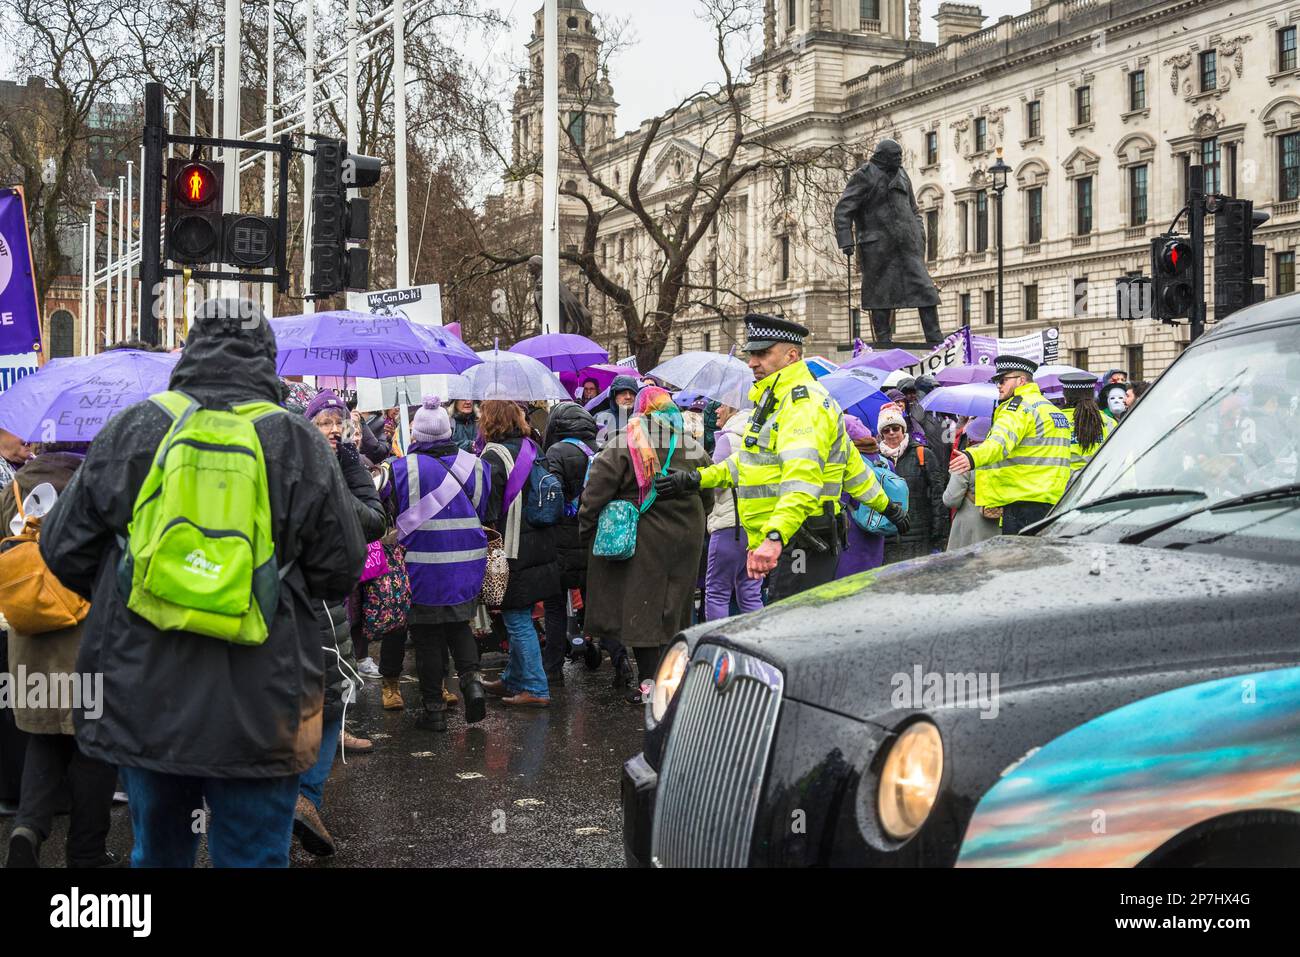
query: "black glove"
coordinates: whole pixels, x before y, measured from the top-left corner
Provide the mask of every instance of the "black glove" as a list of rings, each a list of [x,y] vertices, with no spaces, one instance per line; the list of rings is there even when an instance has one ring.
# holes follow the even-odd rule
[[[907,512],[897,503],[891,501],[883,512],[884,517],[892,523],[897,528],[899,536],[906,535],[910,528],[910,523],[908,519]]]
[[[658,496],[662,498],[673,498],[683,495],[698,492],[701,482],[699,471],[677,471],[665,476],[658,476],[654,482],[654,487]]]
[[[360,455],[359,451],[353,443],[346,441],[340,441],[337,451],[337,455],[341,467],[346,468],[350,465],[360,465]]]

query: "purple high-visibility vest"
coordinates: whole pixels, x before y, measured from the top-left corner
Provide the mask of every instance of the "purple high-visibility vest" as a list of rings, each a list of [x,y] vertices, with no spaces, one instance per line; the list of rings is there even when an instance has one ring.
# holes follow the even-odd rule
[[[490,492],[490,470],[481,460],[474,460],[468,481],[435,514],[398,538],[406,550],[405,559],[410,579],[412,603],[431,606],[453,606],[470,600],[479,595],[486,569],[487,539],[482,523]],[[416,452],[393,461],[390,493],[397,508],[400,529],[403,514],[415,509],[423,514],[429,508],[420,508],[421,500],[441,487],[456,462],[457,455],[439,457]]]

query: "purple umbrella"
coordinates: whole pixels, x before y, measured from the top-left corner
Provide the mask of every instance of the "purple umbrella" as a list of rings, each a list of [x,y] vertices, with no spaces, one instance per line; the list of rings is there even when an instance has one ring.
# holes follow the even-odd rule
[[[54,359],[0,395],[0,426],[27,441],[56,442],[83,442],[92,440],[115,413],[158,392],[167,391],[170,377],[180,357],[180,353],[158,353],[130,350],[114,350],[87,357]]]
[[[535,336],[522,340],[510,348],[510,352],[533,357],[555,373],[564,372],[577,373],[590,366],[608,362],[609,358],[608,352],[588,338],[575,334],[554,333]]]
[[[938,372],[935,377],[940,386],[947,386],[975,383],[986,383],[990,381],[995,369],[988,365],[961,365],[946,367]]]
[[[424,374],[457,374],[483,362],[470,347],[441,327],[418,324],[399,316],[393,317],[343,310],[269,320],[277,343],[277,372],[282,375],[305,374],[369,378],[380,378]]]
[[[877,421],[881,407],[891,401],[878,387],[871,370],[842,370],[825,376],[818,380],[846,414],[854,415],[864,422],[873,424]]]
[[[972,383],[960,385],[941,387],[934,390],[920,400],[921,407],[929,411],[971,416],[991,416],[996,405],[998,392],[997,386],[991,383]]]
[[[841,365],[840,369],[871,368],[886,372],[891,372],[917,363],[919,358],[906,351],[901,349],[891,349],[881,352],[866,352],[849,360]]]

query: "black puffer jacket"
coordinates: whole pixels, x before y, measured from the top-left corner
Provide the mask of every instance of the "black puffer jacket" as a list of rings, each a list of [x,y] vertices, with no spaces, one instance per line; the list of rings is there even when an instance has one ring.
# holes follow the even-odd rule
[[[326,670],[324,708],[325,722],[337,721],[342,717],[345,676],[354,683],[359,683],[346,602],[329,603],[321,601],[318,610]],[[386,517],[382,503],[368,471],[362,464],[354,446],[342,443],[337,454],[344,480],[350,493],[340,505],[351,510],[357,519],[366,542],[377,541],[386,531]]]
[[[509,561],[509,580],[502,607],[506,609],[526,608],[562,592],[561,578],[557,557],[553,527],[534,528],[521,515],[518,557]],[[502,508],[508,475],[503,460],[490,448],[480,457],[489,464],[491,472],[491,488],[484,521],[505,536],[508,510]],[[517,435],[496,441],[507,448],[517,463],[523,438]]]
[[[945,465],[932,449],[911,443],[895,463],[895,472],[907,482],[909,494],[909,532],[904,536],[886,541],[922,545],[931,550],[943,550],[946,546],[949,528],[949,513],[942,500],[947,482]]]
[[[578,404],[566,402],[558,405],[552,410],[544,443],[550,471],[563,483],[565,503],[573,502],[581,495],[589,467],[589,458],[582,448],[564,439],[578,439],[595,453],[598,427],[593,416]],[[586,583],[587,551],[579,540],[577,512],[571,517],[567,515],[553,531],[561,571],[562,583],[565,588],[584,588]]]
[[[65,585],[92,601],[78,660],[78,671],[103,675],[102,715],[97,721],[74,715],[80,751],[108,763],[179,775],[261,778],[301,773],[316,762],[321,736],[323,658],[316,610],[321,600],[339,602],[354,588],[364,564],[365,545],[354,509],[337,507],[349,495],[335,456],[317,429],[297,414],[270,415],[255,424],[267,467],[273,535],[280,567],[296,562],[284,580],[266,643],[248,648],[187,632],[160,632],[127,609],[117,587],[118,535],[126,536],[135,498],[171,420],[155,403],[145,401],[123,410],[100,432],[78,472],[42,525],[42,555]],[[257,322],[223,317],[216,302],[202,304],[170,384],[212,408],[253,400],[280,401],[274,338],[257,308],[250,305]],[[225,304],[226,315],[238,316],[234,307]]]

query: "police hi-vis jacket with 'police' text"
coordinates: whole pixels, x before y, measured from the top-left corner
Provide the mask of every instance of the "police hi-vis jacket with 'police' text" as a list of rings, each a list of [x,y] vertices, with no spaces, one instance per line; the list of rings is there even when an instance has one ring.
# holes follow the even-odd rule
[[[746,532],[750,550],[758,547],[769,532],[778,531],[786,544],[807,518],[822,514],[826,502],[838,513],[841,490],[877,511],[883,511],[890,502],[878,479],[849,439],[839,407],[801,360],[757,382],[748,395],[757,407],[750,425],[744,431],[740,449],[726,460],[700,470],[702,488],[737,487],[739,518]],[[771,390],[772,412],[765,418],[760,414]]]
[[[976,505],[994,507],[1019,502],[1037,502],[1055,504],[1063,494],[1069,479],[1071,435],[1070,422],[1064,413],[1043,397],[1037,384],[1029,382],[1017,388],[1011,397],[996,407],[992,427],[985,441],[965,451],[973,465],[982,470],[976,484]]]

